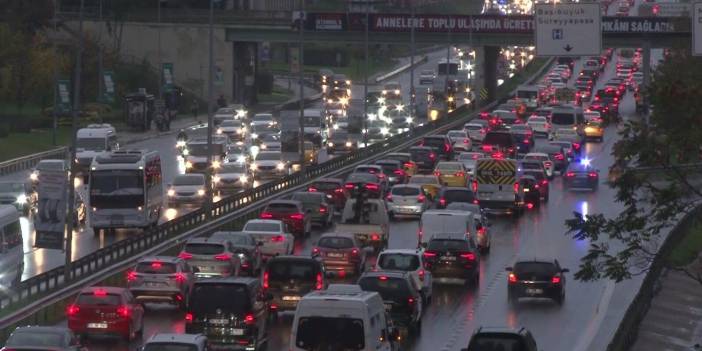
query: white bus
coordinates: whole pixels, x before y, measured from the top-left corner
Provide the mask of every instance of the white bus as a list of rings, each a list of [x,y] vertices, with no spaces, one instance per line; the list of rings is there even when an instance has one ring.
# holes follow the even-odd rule
[[[162,210],[163,194],[161,160],[158,152],[154,151],[125,150],[106,153],[95,157],[90,169],[89,194],[89,217],[91,225],[96,235],[103,229],[126,228],[146,228],[157,225]]]

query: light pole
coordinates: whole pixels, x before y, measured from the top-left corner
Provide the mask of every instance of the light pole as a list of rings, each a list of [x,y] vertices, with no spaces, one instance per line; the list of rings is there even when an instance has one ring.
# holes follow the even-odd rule
[[[163,100],[163,70],[161,40],[161,0],[157,0],[157,40],[158,44],[157,54],[158,58],[157,59],[158,63],[159,79],[158,89],[159,93],[159,100]],[[210,26],[212,25],[212,19],[210,16]],[[211,27],[210,28],[210,32],[212,30]]]
[[[73,218],[73,214],[75,210],[75,186],[74,186],[76,175],[76,136],[78,119],[78,115],[80,108],[81,74],[83,49],[84,43],[83,25],[84,7],[84,0],[80,0],[80,7],[78,37],[78,43],[76,55],[74,83],[73,105],[72,118],[72,128],[71,137],[69,182],[68,189],[69,189],[67,202],[68,206],[68,216],[66,222],[66,238],[64,274],[64,280],[68,282],[71,278],[72,256]]]
[[[364,111],[362,123],[362,135],[363,147],[367,147],[368,140],[367,139],[367,131],[368,109],[368,82],[369,60],[369,13],[370,1],[365,1],[365,36],[364,40],[365,48],[365,57],[364,80],[364,94],[363,98],[364,102]]]
[[[450,62],[451,40],[451,18],[449,15],[447,23],[448,26],[447,41],[448,39],[446,55],[445,76],[445,91],[446,97],[448,100],[449,93],[448,88],[449,90],[449,83],[448,85],[449,80],[450,68],[451,67]],[[447,107],[447,113],[448,111],[448,105]]]
[[[208,86],[208,101],[207,105],[208,111],[207,140],[207,164],[208,173],[206,177],[206,182],[207,200],[205,205],[207,218],[211,216],[211,212],[213,197],[212,185],[213,165],[213,112],[214,84],[213,79],[214,75],[213,40],[213,30],[214,0],[210,0],[209,3],[210,7],[209,16],[209,36],[208,40],[209,52],[209,63]]]
[[[410,117],[412,122],[408,124],[411,131],[413,128],[413,123],[415,115],[416,103],[415,83],[414,74],[415,68],[415,64],[414,60],[416,47],[415,42],[415,8],[412,4],[410,5],[411,11],[411,48],[410,71]]]
[[[298,153],[300,165],[300,172],[305,172],[304,141],[304,16],[305,18],[304,9],[304,0],[300,0],[299,5],[300,6],[298,22],[299,30],[298,56],[299,82],[299,120]]]
[[[98,102],[102,101],[103,95],[103,77],[103,53],[101,39],[103,23],[102,24],[103,16],[103,0],[99,0],[99,18],[98,22],[100,26],[97,43],[98,74],[98,90],[97,100]],[[102,114],[97,114],[99,115],[100,123],[102,123]]]

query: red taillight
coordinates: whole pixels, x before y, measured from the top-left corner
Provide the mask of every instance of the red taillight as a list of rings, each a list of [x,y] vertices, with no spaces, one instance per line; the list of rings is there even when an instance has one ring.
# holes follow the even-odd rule
[[[509,273],[508,278],[508,282],[511,283],[517,283],[517,276],[513,273]]]
[[[317,188],[310,186],[312,187],[308,187],[308,192],[316,192],[318,191]]]
[[[103,288],[98,288],[93,292],[94,296],[101,297],[106,297],[107,295],[107,294],[106,290],[102,289]]]
[[[529,139],[525,139],[524,138],[523,143],[529,144],[530,142],[530,140]]]
[[[472,189],[473,193],[477,193],[478,189],[478,183],[475,179],[472,183]]]
[[[365,185],[365,188],[368,190],[378,191],[379,190],[379,186],[377,184],[371,183],[369,183]]]
[[[380,235],[376,233],[371,233],[371,237],[370,235],[371,241],[379,241],[380,239]]]
[[[318,247],[314,247],[311,252],[313,256],[321,254],[320,253],[320,249]]]
[[[392,194],[388,194],[386,197],[386,201],[391,202],[393,202],[393,199]]]
[[[354,189],[355,185],[351,183],[346,183],[344,187],[347,189],[352,190]]]
[[[461,171],[459,171],[455,173],[454,176],[460,177],[464,177],[465,176],[465,172]]]
[[[342,187],[340,188],[338,188],[333,191],[337,193],[342,193],[342,195],[345,191],[346,190]]]
[[[561,283],[561,279],[560,276],[553,276],[551,280],[551,283],[554,284],[559,284]]]
[[[408,305],[413,306],[415,302],[415,299],[411,297],[409,299],[408,297],[407,303],[408,301]]]
[[[573,147],[577,150],[579,150],[581,146],[579,143],[573,143]]]
[[[500,159],[504,158],[504,154],[501,152],[496,152],[491,155],[492,158],[496,159]]]
[[[434,153],[430,153],[429,156],[431,160],[432,158],[432,160],[436,158],[436,154]]]
[[[437,255],[438,254],[432,251],[426,251],[423,253],[423,257],[427,259],[436,257]]]
[[[68,316],[73,316],[77,315],[80,311],[80,309],[77,305],[73,304],[67,307],[66,312]]]
[[[189,312],[188,311],[185,315],[185,319],[186,323],[191,323],[193,320],[193,314]]]
[[[441,172],[437,170],[436,169],[433,173],[435,176],[439,177],[441,176]]]
[[[266,270],[263,275],[263,287],[264,289],[268,289],[269,287],[269,274]]]
[[[417,201],[421,203],[423,203],[424,202],[426,198],[425,195],[421,194],[419,194],[417,198]]]
[[[121,317],[126,318],[130,317],[131,313],[131,311],[128,306],[124,306],[124,305],[117,308],[117,314]]]
[[[570,171],[566,173],[566,177],[575,177],[575,173],[571,171]]]
[[[393,171],[393,172],[395,175],[404,176],[405,174],[404,170],[398,169],[396,170]]]
[[[527,203],[526,205],[527,209],[531,210],[532,209],[534,208],[534,204],[532,203]]]
[[[351,255],[354,256],[358,256],[359,254],[359,250],[357,248],[353,248],[351,251]]]
[[[273,218],[273,214],[269,212],[263,212],[262,214],[261,212],[260,218],[263,219],[271,219]]]
[[[452,147],[448,144],[444,144],[444,148],[445,152],[450,152],[451,148]]]
[[[595,101],[599,101],[600,99],[600,97],[599,96],[595,96]]]
[[[255,318],[253,314],[251,313],[247,313],[244,319],[245,324],[249,325],[253,325],[255,322]]]
[[[194,256],[191,254],[186,252],[182,252],[177,256],[182,259],[187,260],[191,259]]]
[[[426,273],[424,269],[420,269],[418,272],[418,274],[420,281],[424,281]]]
[[[516,181],[513,185],[513,189],[515,193],[518,193],[519,191],[519,183],[517,182]]]
[[[406,168],[410,168],[414,166],[415,165],[411,162],[406,162],[402,165]]]
[[[218,261],[227,261],[231,260],[231,256],[228,254],[219,254],[214,256],[214,259]]]
[[[295,220],[303,220],[304,218],[304,214],[302,213],[294,213],[289,215],[289,218]]]
[[[464,139],[463,142],[465,144],[469,144],[469,139]]]
[[[486,144],[482,145],[482,150],[488,152],[492,151],[492,146],[490,145],[484,145]]]
[[[555,159],[560,160],[564,160],[564,155],[560,153],[557,153],[554,155]]]
[[[130,282],[135,281],[137,278],[137,273],[134,271],[128,271],[126,277],[127,281]]]
[[[591,172],[587,175],[589,175],[589,177],[597,177],[597,173],[595,172]]]
[[[175,281],[179,283],[183,283],[187,281],[187,276],[184,274],[180,272],[177,272],[174,277]]]
[[[378,279],[382,281],[384,281],[388,280],[388,277],[386,276],[379,276]]]
[[[285,239],[283,235],[277,235],[272,237],[271,236],[271,241],[274,242],[283,242]]]
[[[475,254],[471,252],[466,252],[468,253],[464,253],[460,254],[460,257],[469,261],[474,261],[476,257],[475,258]]]
[[[543,185],[547,185],[548,183],[549,182],[545,179],[543,180],[542,180],[541,184]]]
[[[315,290],[322,290],[323,288],[323,278],[321,273],[317,273],[316,278]]]
[[[545,162],[544,163],[545,167],[550,167],[552,166],[552,162],[548,161],[547,161]]]
[[[446,206],[446,200],[443,196],[442,198],[440,198],[439,202],[441,206]]]
[[[157,261],[153,262],[152,262],[151,266],[153,269],[157,269],[157,270],[162,268],[162,263]]]
[[[326,214],[327,212],[327,208],[324,206],[320,206],[319,211],[322,214]]]

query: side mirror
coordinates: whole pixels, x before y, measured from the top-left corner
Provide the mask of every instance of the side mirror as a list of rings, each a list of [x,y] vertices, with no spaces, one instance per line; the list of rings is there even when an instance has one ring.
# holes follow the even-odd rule
[[[561,269],[561,272],[564,273],[570,272],[571,271],[567,268],[563,268],[565,269]]]
[[[505,271],[509,272],[513,271],[513,268],[511,267],[507,267],[506,266]]]

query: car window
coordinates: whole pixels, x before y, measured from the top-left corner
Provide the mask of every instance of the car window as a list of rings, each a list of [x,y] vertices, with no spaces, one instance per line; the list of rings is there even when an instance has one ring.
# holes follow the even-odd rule
[[[394,300],[405,299],[412,296],[411,290],[407,280],[402,278],[382,276],[368,276],[360,279],[358,283],[364,291],[374,291],[379,293],[384,300]]]
[[[393,187],[391,191],[391,194],[399,196],[410,196],[419,195],[421,192],[419,188],[410,187],[404,186],[400,187]]]
[[[266,207],[266,212],[285,213],[291,213],[298,212],[298,208],[299,207],[294,204],[284,203],[269,203]]]
[[[28,346],[33,346],[39,348],[45,348],[49,349],[58,348],[63,348],[65,345],[65,338],[64,334],[60,333],[40,332],[35,330],[29,329],[30,330],[14,331],[4,345],[7,347],[20,347],[24,350]]]
[[[176,264],[168,262],[154,261],[149,262],[141,262],[137,264],[135,271],[139,273],[156,274],[172,274],[176,272],[177,268]]]
[[[437,170],[444,171],[458,171],[462,169],[462,164],[458,163],[439,163],[436,167]]]
[[[102,305],[111,306],[120,305],[122,302],[121,296],[117,294],[113,294],[101,293],[97,291],[95,293],[91,292],[79,294],[76,301],[76,305]]]
[[[279,223],[263,222],[250,222],[245,225],[243,230],[251,232],[280,232],[281,228]]]
[[[341,186],[337,183],[331,182],[316,182],[311,185],[311,187],[312,187],[322,191],[333,190],[334,190],[340,187]]]
[[[269,280],[274,281],[288,281],[291,279],[310,280],[315,279],[315,274],[317,270],[314,263],[301,261],[279,260],[268,263],[267,270],[269,276]]]
[[[180,186],[191,186],[204,185],[205,182],[204,177],[198,176],[185,175],[181,175],[174,178],[173,183],[173,185]]]
[[[217,243],[187,243],[184,248],[184,251],[191,254],[200,255],[213,255],[223,253],[225,248],[223,244]]]
[[[553,263],[543,262],[520,262],[514,265],[514,273],[518,275],[523,274],[555,274],[557,271],[556,267]]]
[[[456,189],[454,190],[447,190],[442,194],[444,199],[449,202],[473,202],[474,198],[473,194],[470,190]]]
[[[355,247],[352,239],[345,237],[336,237],[330,236],[328,237],[324,237],[319,239],[318,246],[326,248],[337,249],[345,249]]]
[[[220,310],[225,313],[229,313],[241,315],[250,311],[251,300],[247,290],[246,286],[238,284],[220,284],[209,283],[205,284],[195,284],[191,293],[189,310],[196,314],[212,314]]]
[[[390,253],[386,254],[382,254],[378,260],[378,266],[383,269],[391,270],[414,271],[419,268],[420,263],[417,255],[406,254],[396,253]]]
[[[428,250],[436,251],[455,250],[470,250],[471,248],[470,242],[466,240],[456,239],[431,239],[428,245]]]
[[[252,245],[251,238],[246,234],[232,234],[225,232],[221,232],[212,234],[210,237],[211,240],[227,240],[233,245]]]

